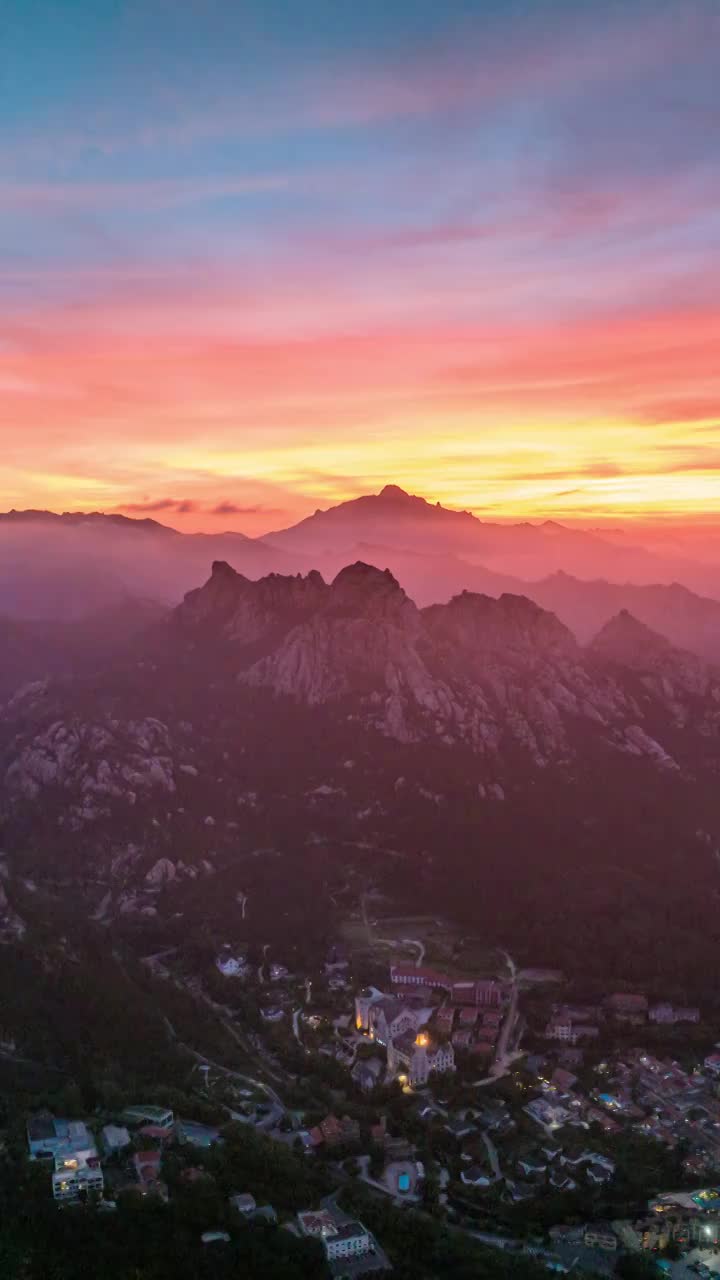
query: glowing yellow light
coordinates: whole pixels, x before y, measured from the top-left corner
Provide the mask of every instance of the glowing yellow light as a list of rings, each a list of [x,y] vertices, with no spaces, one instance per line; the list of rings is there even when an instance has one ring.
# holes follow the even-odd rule
[[[416,1045],[423,1047],[428,1045],[429,1041],[427,1034],[423,1033],[419,1033],[416,1038]]]

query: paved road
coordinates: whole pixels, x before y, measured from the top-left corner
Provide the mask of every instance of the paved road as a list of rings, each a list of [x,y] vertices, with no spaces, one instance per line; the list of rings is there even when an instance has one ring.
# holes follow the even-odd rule
[[[500,1165],[497,1149],[487,1133],[483,1131],[481,1136],[487,1151],[491,1167],[496,1180],[499,1180],[503,1177]]]
[[[264,976],[264,968],[266,963],[268,948],[269,950],[269,944],[265,944],[263,947],[263,959],[258,968],[257,975],[259,984],[264,984],[266,980]]]

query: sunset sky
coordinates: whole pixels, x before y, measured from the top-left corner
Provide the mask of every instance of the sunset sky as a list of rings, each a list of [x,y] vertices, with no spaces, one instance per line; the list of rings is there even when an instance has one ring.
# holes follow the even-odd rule
[[[4,0],[0,50],[0,506],[150,513],[181,529],[238,529],[255,534],[292,523],[313,509],[392,483],[488,517],[602,520],[717,514],[720,499],[720,5],[714,0],[76,0]]]

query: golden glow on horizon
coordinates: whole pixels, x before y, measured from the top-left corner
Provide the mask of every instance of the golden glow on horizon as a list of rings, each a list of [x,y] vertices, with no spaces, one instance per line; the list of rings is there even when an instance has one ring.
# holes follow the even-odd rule
[[[720,392],[711,359],[720,342],[720,311],[672,312],[579,322],[570,338],[563,328],[498,329],[492,336],[460,330],[375,332],[365,336],[237,340],[192,331],[176,339],[171,329],[146,336],[119,307],[118,333],[92,328],[93,315],[83,317],[83,331],[63,330],[61,315],[47,315],[22,350],[0,347],[3,465],[0,475],[0,508],[103,509],[152,516],[186,530],[234,528],[256,535],[287,526],[313,511],[393,483],[435,501],[494,520],[548,519],[590,522],[705,517],[720,505]],[[168,302],[159,323],[171,325],[179,310]]]

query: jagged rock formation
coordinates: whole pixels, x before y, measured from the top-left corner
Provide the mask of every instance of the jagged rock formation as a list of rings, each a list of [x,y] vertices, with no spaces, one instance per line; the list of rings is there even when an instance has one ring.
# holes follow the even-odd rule
[[[189,596],[174,617],[184,636],[204,628],[221,637],[231,667],[241,685],[265,689],[310,705],[341,703],[367,725],[402,742],[466,743],[477,752],[500,758],[511,743],[526,750],[536,766],[567,757],[578,732],[602,733],[610,746],[674,765],[674,754],[641,726],[664,712],[669,726],[690,725],[708,737],[717,731],[719,682],[700,661],[677,650],[625,614],[610,624],[586,652],[557,618],[522,596],[504,595],[498,599],[464,592],[446,604],[418,610],[390,573],[359,562],[342,570],[329,586],[315,572],[306,578],[273,576],[253,584],[224,565],[215,565],[210,582]],[[263,653],[251,662],[247,651],[260,643]]]
[[[294,732],[302,740],[306,718],[322,713],[333,727],[340,761],[354,753],[356,735],[379,734],[422,755],[423,748],[457,753],[478,797],[506,799],[515,778],[535,769],[578,770],[594,751],[624,755],[687,778],[718,770],[720,717],[720,681],[713,670],[622,613],[585,649],[556,617],[524,597],[506,594],[497,599],[464,591],[446,604],[418,610],[390,573],[361,562],[345,567],[329,585],[316,571],[304,577],[271,575],[255,583],[218,561],[205,585],[191,592],[120,675],[95,683],[37,684],[13,699],[0,717],[2,810],[16,815],[52,798],[57,824],[72,832],[135,812],[123,837],[144,847],[149,829],[153,836],[143,870],[150,888],[169,883],[175,850],[159,836],[170,817],[184,830],[190,815],[205,835],[197,838],[205,856],[242,820],[262,811],[265,776],[253,773],[253,743],[269,718],[281,734],[292,709]],[[376,814],[375,799],[367,794],[358,799],[355,814]],[[416,794],[441,794],[429,777]],[[333,805],[343,805],[344,789],[330,786]],[[302,794],[317,808],[317,781]]]

